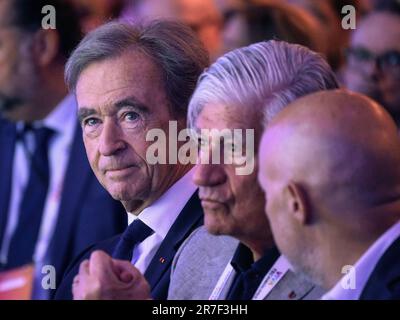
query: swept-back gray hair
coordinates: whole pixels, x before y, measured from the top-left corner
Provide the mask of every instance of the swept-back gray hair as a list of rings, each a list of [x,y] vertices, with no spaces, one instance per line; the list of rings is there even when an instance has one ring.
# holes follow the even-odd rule
[[[195,128],[195,122],[205,104],[216,103],[238,108],[244,108],[260,113],[260,118],[264,127],[272,118],[288,104],[297,98],[317,91],[338,88],[338,84],[333,72],[325,60],[318,54],[305,47],[280,41],[262,42],[234,50],[221,57],[207,70],[201,75],[196,89],[189,105],[188,120],[190,128]]]
[[[75,91],[78,80],[84,69],[94,62],[117,57],[129,50],[139,50],[151,58],[160,68],[164,81],[164,87],[172,109],[179,116],[186,116],[189,100],[196,86],[198,78],[209,63],[208,53],[190,28],[179,22],[166,20],[155,20],[147,24],[140,25],[124,22],[110,22],[89,33],[81,42],[71,55],[66,65],[65,72],[65,80],[70,90]]]

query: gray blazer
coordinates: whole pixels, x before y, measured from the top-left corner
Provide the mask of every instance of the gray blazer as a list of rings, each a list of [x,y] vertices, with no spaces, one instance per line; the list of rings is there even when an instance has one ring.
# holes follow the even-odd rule
[[[168,295],[168,300],[208,300],[214,288],[225,268],[232,258],[239,242],[234,238],[226,236],[215,236],[208,233],[203,225],[195,230],[184,242],[175,256],[172,265],[170,285]],[[309,300],[318,299],[322,296],[323,291],[300,277],[289,271],[270,292],[264,299],[269,300],[292,300],[305,299]],[[227,282],[221,293],[220,298],[222,299],[226,296],[233,281],[233,276]]]

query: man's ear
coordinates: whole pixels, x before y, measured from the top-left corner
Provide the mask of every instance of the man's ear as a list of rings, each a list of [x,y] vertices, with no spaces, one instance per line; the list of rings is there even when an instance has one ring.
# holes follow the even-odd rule
[[[310,209],[305,190],[301,188],[298,184],[291,182],[285,187],[284,192],[285,201],[289,212],[296,221],[301,224],[304,225],[309,223],[311,214]]]
[[[39,29],[35,34],[32,48],[34,57],[37,65],[44,67],[49,65],[53,63],[57,59],[60,49],[60,40],[59,35],[57,31],[52,29]]]

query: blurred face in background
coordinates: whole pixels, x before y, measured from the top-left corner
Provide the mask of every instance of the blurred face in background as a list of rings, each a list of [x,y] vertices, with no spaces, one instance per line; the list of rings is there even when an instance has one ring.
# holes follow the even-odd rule
[[[173,0],[161,0],[163,1],[155,0],[139,0],[133,3],[134,9],[138,19],[158,19],[162,18],[169,19],[176,19],[177,12],[176,11],[176,5]],[[129,0],[128,3],[129,5]]]
[[[215,0],[216,4],[218,8],[221,13],[223,20],[223,24],[221,40],[222,40],[222,49],[224,53],[228,52],[232,50],[243,46],[248,45],[249,41],[248,32],[248,25],[246,20],[242,12],[243,12],[245,5],[244,1],[238,0]]]
[[[27,105],[34,95],[39,81],[38,73],[31,49],[31,45],[33,36],[21,30],[12,23],[12,1],[0,0],[0,112],[6,117],[12,120],[23,120]]]
[[[358,25],[352,37],[348,55],[347,68],[345,74],[345,84],[348,88],[357,92],[363,93],[381,102],[396,119],[397,123],[400,118],[400,16],[385,12],[378,12],[369,15]]]
[[[177,13],[180,19],[186,24],[191,27],[205,46],[210,55],[211,60],[215,60],[221,53],[221,39],[222,17],[214,1],[215,0],[176,0]]]
[[[81,25],[83,33],[85,34],[93,30],[108,21],[108,20],[116,18],[121,12],[124,6],[127,1],[123,0],[68,0],[73,3],[76,8],[81,14]]]
[[[228,52],[241,47],[245,46],[249,44],[250,40],[248,36],[248,24],[244,15],[240,11],[236,11],[232,9],[232,10],[226,12],[224,16],[224,27],[222,35],[223,43],[223,48],[224,52]]]

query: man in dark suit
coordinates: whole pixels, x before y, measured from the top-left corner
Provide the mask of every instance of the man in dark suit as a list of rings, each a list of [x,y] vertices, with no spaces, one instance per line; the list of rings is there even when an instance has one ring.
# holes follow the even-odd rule
[[[42,281],[47,274],[42,267],[50,265],[56,273],[50,275],[52,284],[58,285],[67,266],[78,253],[91,244],[121,232],[126,226],[126,215],[120,203],[112,199],[98,182],[90,169],[82,141],[82,131],[76,120],[76,99],[68,93],[63,77],[64,66],[68,56],[81,39],[77,15],[69,4],[64,0],[44,1],[2,0],[0,4],[0,63],[1,67],[0,82],[0,270],[8,270],[34,262],[36,266],[33,299],[48,299],[56,292],[54,285],[43,287]],[[52,19],[52,11],[55,15],[56,29],[46,28]],[[49,5],[56,10],[48,11]]]
[[[156,299],[165,299],[167,295],[171,262],[179,246],[190,233],[201,224],[203,215],[196,187],[192,181],[193,161],[177,161],[177,152],[184,143],[180,137],[178,142],[175,134],[186,127],[187,107],[199,76],[208,63],[207,53],[191,29],[178,22],[156,21],[142,27],[121,23],[110,23],[101,27],[85,37],[71,56],[66,67],[66,79],[71,90],[76,94],[84,142],[91,167],[100,182],[114,198],[120,200],[129,216],[129,226],[122,235],[89,248],[73,264],[58,290],[56,299],[71,299],[72,282],[76,299],[107,298],[108,288],[118,284],[118,277],[106,277],[114,272],[121,260],[127,260],[143,273],[150,284],[152,297]],[[161,147],[153,155],[155,135]]]
[[[275,240],[282,253],[287,257],[294,269],[328,290],[322,299],[339,300],[380,299],[400,299],[400,143],[395,122],[380,105],[363,95],[338,90],[316,93],[297,100],[290,105],[272,121],[264,134],[260,148],[260,169],[259,180],[266,193],[266,210]]]

